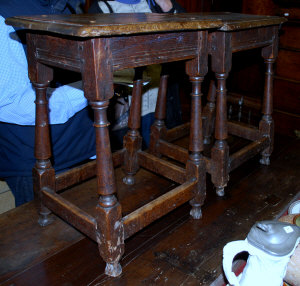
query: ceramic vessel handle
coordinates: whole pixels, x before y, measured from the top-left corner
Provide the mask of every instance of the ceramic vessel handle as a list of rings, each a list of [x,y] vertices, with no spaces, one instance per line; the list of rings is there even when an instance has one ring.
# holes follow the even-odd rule
[[[239,281],[235,274],[232,271],[232,263],[235,256],[239,253],[245,251],[247,251],[248,245],[246,241],[245,240],[242,240],[238,241],[234,241],[226,244],[224,248],[223,249],[223,266],[224,272],[228,281],[230,285],[236,286],[240,286]]]

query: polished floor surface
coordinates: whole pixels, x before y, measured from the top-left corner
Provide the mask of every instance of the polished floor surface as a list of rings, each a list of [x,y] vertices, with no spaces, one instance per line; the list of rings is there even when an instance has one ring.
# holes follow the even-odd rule
[[[87,238],[57,217],[52,225],[42,228],[37,223],[37,202],[32,202],[0,215],[0,285],[129,285],[210,285],[221,280],[222,270],[221,266],[223,246],[230,241],[244,238],[255,221],[270,219],[275,219],[285,211],[290,202],[296,198],[300,191],[300,140],[276,135],[275,140],[275,149],[271,158],[271,166],[261,166],[257,156],[232,172],[224,198],[216,197],[208,175],[207,180],[207,197],[203,210],[203,219],[196,221],[189,217],[189,205],[185,204],[127,240],[125,246],[126,250],[122,260],[123,272],[119,278],[107,278],[103,273],[105,265],[99,255],[96,243]],[[136,177],[138,182],[132,187],[125,186],[122,182],[122,169],[115,171],[118,179],[118,196],[125,214],[174,187],[173,183],[144,170],[140,170]],[[96,200],[95,187],[95,178],[64,192],[64,196],[92,214]],[[243,144],[233,138],[230,143],[233,149]]]

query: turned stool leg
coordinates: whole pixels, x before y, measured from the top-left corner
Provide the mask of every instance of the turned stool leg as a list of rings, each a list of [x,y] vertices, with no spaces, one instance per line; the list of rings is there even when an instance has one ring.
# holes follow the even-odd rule
[[[216,81],[212,80],[210,82],[209,89],[207,97],[207,103],[204,108],[203,111],[203,124],[204,144],[206,144],[206,145],[211,143],[211,137],[213,132],[215,120],[215,109],[216,91],[215,82]]]
[[[132,185],[135,181],[134,176],[139,169],[138,160],[138,152],[141,148],[142,144],[142,139],[140,135],[139,130],[141,122],[141,105],[142,91],[143,81],[140,79],[134,82],[133,90],[132,95],[132,99],[128,123],[129,130],[125,136],[123,142],[125,150],[126,149],[124,157],[124,166],[123,168],[126,175],[123,179],[123,182],[128,185]]]
[[[217,84],[217,88],[216,92],[217,96],[216,115],[215,130],[215,138],[216,140],[211,152],[211,159],[213,163],[212,177],[212,181],[216,187],[216,191],[217,195],[222,196],[224,195],[224,189],[226,186],[229,179],[229,150],[228,145],[226,140],[228,136],[227,127],[227,118],[226,95],[226,83],[227,73],[216,73]]]
[[[49,82],[45,84],[33,83],[36,91],[36,116],[35,139],[35,153],[36,163],[33,169],[33,181],[34,191],[39,197],[42,202],[42,194],[41,190],[44,188],[48,188],[55,191],[55,172],[50,162],[51,152],[48,111],[48,102],[46,93]],[[47,207],[45,207],[41,201],[40,210],[40,216],[38,222],[41,226],[45,226],[51,223],[54,219],[50,216],[51,212]]]
[[[154,154],[152,155],[160,156],[158,149],[158,145],[159,139],[164,138],[167,130],[165,124],[166,112],[167,92],[167,88],[169,75],[164,75],[162,74],[160,78],[160,83],[157,100],[156,104],[155,115],[155,121],[151,127],[151,132],[149,148],[149,153]]]
[[[189,157],[186,164],[186,173],[187,179],[195,179],[197,183],[194,188],[194,198],[190,202],[192,208],[189,214],[195,219],[200,219],[202,216],[202,212],[201,208],[204,203],[206,196],[206,163],[203,154],[203,141],[202,118],[202,103],[201,105],[202,96],[201,85],[208,70],[208,64],[207,62],[208,58],[207,41],[208,33],[203,31],[204,32],[199,32],[198,45],[203,48],[199,49],[198,57],[186,63],[186,72],[192,84],[191,101],[191,121],[190,126],[189,149]]]
[[[97,241],[100,254],[106,263],[105,274],[114,277],[121,275],[122,269],[119,262],[124,252],[124,230],[122,220],[121,206],[116,197],[116,188],[111,150],[110,145],[107,116],[106,113],[109,101],[98,102],[89,102],[94,111],[94,124],[96,136],[97,187],[100,197],[96,209],[96,216],[97,227],[96,229]]]
[[[203,143],[202,122],[201,109],[202,111],[201,100],[202,95],[201,90],[201,84],[203,81],[204,77],[190,77],[190,81],[192,82],[191,105],[191,124],[190,129],[189,148],[189,152],[190,152],[186,167],[187,169],[187,174],[188,180],[194,176],[198,182],[195,189],[195,196],[190,202],[192,208],[189,214],[195,219],[199,219],[202,217],[202,213],[201,208],[204,203],[206,196],[206,168],[204,158],[202,153],[203,151]]]
[[[36,106],[35,137],[35,146],[34,155],[36,159],[36,163],[33,169],[33,184],[34,192],[39,198],[41,203],[39,212],[40,216],[38,222],[41,226],[45,226],[51,223],[54,219],[50,216],[51,212],[42,202],[43,198],[42,190],[46,188],[55,191],[55,172],[50,161],[51,155],[51,147],[49,125],[49,113],[48,106],[47,89],[50,83],[53,79],[53,69],[36,61],[36,50],[34,36],[33,34],[27,33],[26,37],[27,45],[28,70],[30,79],[36,92],[36,98],[35,102]]]
[[[262,157],[260,160],[260,164],[269,165],[270,163],[270,156],[272,152],[273,148],[274,134],[274,123],[272,118],[273,104],[273,66],[276,58],[269,58],[265,57],[264,59],[266,66],[265,81],[265,85],[263,103],[262,111],[263,115],[259,125],[259,129],[262,135],[268,137],[270,141],[269,147],[267,148],[261,153]]]
[[[224,195],[224,189],[227,185],[229,178],[229,148],[227,142],[228,133],[227,128],[227,108],[226,80],[232,64],[232,46],[231,33],[225,33],[217,31],[210,34],[211,45],[210,49],[211,55],[212,70],[215,74],[216,82],[216,104],[215,127],[215,142],[211,152],[211,179],[216,188],[217,195],[222,196]]]

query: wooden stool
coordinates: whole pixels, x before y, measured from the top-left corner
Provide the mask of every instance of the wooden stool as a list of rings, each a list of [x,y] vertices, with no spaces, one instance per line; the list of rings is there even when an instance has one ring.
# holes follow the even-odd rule
[[[201,137],[203,132],[205,145],[210,143],[210,137],[213,130],[215,130],[215,143],[211,150],[211,158],[205,156],[206,168],[216,188],[216,193],[220,196],[224,196],[224,189],[228,182],[230,172],[257,154],[262,153],[261,163],[266,165],[270,164],[269,158],[273,148],[273,142],[274,124],[272,118],[272,89],[273,65],[277,56],[278,42],[278,33],[279,25],[284,22],[284,18],[277,17],[223,13],[215,13],[214,17],[222,19],[223,25],[217,31],[209,32],[208,47],[211,58],[212,70],[216,75],[217,87],[212,80],[209,91],[208,102],[203,111],[203,128],[199,125],[198,136]],[[227,121],[226,92],[226,80],[231,68],[232,53],[255,48],[261,48],[266,65],[265,88],[263,104],[263,115],[258,128],[251,128],[242,124]],[[165,98],[159,98],[156,113],[156,120],[152,129],[152,138],[150,148],[150,152],[158,156],[164,155],[185,163],[188,157],[187,151],[175,146],[169,142],[186,134],[187,125],[178,127],[171,131],[167,131],[163,123],[165,115]],[[227,141],[228,133],[247,139],[253,142],[230,156]],[[194,110],[191,110],[191,126],[195,121]],[[162,79],[162,83],[165,87],[166,75]],[[172,133],[177,136],[167,136]],[[198,115],[202,112],[197,110]]]
[[[273,149],[274,125],[272,117],[273,75],[273,65],[277,57],[278,43],[278,33],[279,25],[285,20],[281,18],[273,19],[272,17],[262,16],[244,15],[245,19],[245,26],[236,25],[235,20],[230,15],[224,14],[225,25],[217,31],[209,34],[210,50],[212,69],[215,74],[217,83],[216,87],[215,138],[215,142],[211,152],[211,159],[208,171],[215,186],[218,195],[224,195],[224,189],[229,179],[229,173],[243,163],[259,153],[262,154],[261,164],[270,165],[270,156]],[[262,111],[263,115],[258,128],[251,128],[242,124],[227,121],[226,90],[226,79],[231,68],[232,53],[255,48],[261,48],[262,53],[266,66],[265,85]],[[253,142],[233,154],[229,155],[229,149],[226,140],[229,133],[244,138]],[[212,106],[214,98],[210,98],[208,105]],[[253,26],[252,20],[256,20],[258,22]]]
[[[201,218],[201,209],[205,196],[205,163],[202,153],[203,147],[201,131],[201,83],[207,71],[208,46],[207,48],[208,29],[221,27],[222,22],[215,17],[199,15],[141,14],[105,14],[101,15],[60,15],[17,17],[7,19],[6,24],[27,29],[29,76],[36,90],[36,121],[35,156],[37,160],[34,169],[34,188],[41,201],[40,224],[45,225],[51,223],[49,216],[51,210],[97,242],[100,254],[106,263],[106,275],[119,276],[122,270],[119,262],[124,252],[124,240],[185,202],[191,201],[192,206],[191,215],[195,218]],[[133,100],[130,112],[129,131],[124,140],[124,150],[111,154],[106,111],[113,93],[113,72],[122,69],[170,62],[181,60],[187,60],[186,68],[193,85],[192,98],[193,113],[190,135],[190,145],[186,168],[180,167],[141,150],[141,140],[138,130],[140,125],[141,81],[137,80],[134,85]],[[91,162],[57,175],[50,163],[51,153],[47,100],[46,91],[53,76],[53,66],[82,73],[84,94],[94,112],[94,124],[96,136],[96,162]],[[142,167],[162,175],[178,183],[177,187],[127,215],[123,217],[121,206],[116,196],[116,185],[113,168],[122,164],[126,173],[125,183],[133,183],[133,176],[138,169]],[[94,176],[97,175],[97,191],[99,198],[92,215],[84,211],[68,201],[57,192]]]
[[[271,67],[276,55],[278,25],[284,21],[280,17],[260,17],[231,14],[105,14],[103,15],[60,15],[17,17],[6,19],[6,24],[27,29],[29,76],[36,90],[36,121],[35,156],[37,160],[33,172],[35,190],[41,200],[40,225],[46,225],[50,223],[49,215],[51,210],[98,243],[99,251],[106,264],[105,274],[112,276],[119,276],[122,270],[119,262],[124,252],[124,240],[185,202],[191,201],[191,216],[196,219],[201,218],[201,208],[205,199],[205,172],[211,173],[215,184],[219,189],[226,185],[229,171],[250,157],[254,152],[263,151],[265,163],[272,149],[271,88]],[[163,122],[165,90],[167,76],[163,75],[158,101],[155,124],[152,129],[150,152],[141,151],[141,140],[138,130],[140,125],[141,81],[137,80],[134,85],[133,100],[130,112],[129,131],[124,140],[124,150],[111,154],[106,111],[113,93],[113,72],[122,69],[170,62],[186,60],[186,70],[192,84],[190,138],[188,151],[168,142],[174,140],[186,129],[187,125],[166,132]],[[82,73],[84,93],[94,112],[94,124],[96,136],[96,162],[91,162],[57,175],[50,163],[51,153],[47,100],[46,91],[53,76],[53,66]],[[229,158],[226,140],[227,136],[225,79],[230,67],[231,52],[253,47],[263,47],[263,53],[268,66],[266,94],[264,114],[259,130],[247,130],[235,125],[229,125],[230,132],[255,140],[249,148]],[[141,166],[176,182],[179,186],[123,217],[121,206],[117,198],[114,168],[122,164],[126,173],[125,183],[133,183],[133,176]],[[203,156],[202,112],[201,101],[201,84],[207,72],[208,52],[214,57],[213,68],[218,80],[216,118],[216,142],[210,159]],[[92,215],[84,211],[68,201],[56,192],[97,175],[97,191],[99,198]],[[162,154],[186,163],[184,168],[160,158]],[[209,29],[220,29],[208,36]]]

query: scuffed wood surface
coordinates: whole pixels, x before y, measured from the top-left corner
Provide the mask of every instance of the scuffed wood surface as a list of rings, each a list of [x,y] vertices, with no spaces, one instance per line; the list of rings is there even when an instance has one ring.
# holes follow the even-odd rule
[[[195,30],[217,28],[223,31],[230,31],[240,29],[245,29],[264,26],[277,25],[285,22],[285,18],[272,16],[250,15],[224,12],[222,13],[190,13],[168,14],[142,13],[104,14],[57,15],[21,16],[14,17],[6,19],[6,24],[25,29],[44,31],[72,36],[83,37],[94,37],[112,35],[120,35],[144,33],[190,30]]]
[[[73,36],[84,37],[94,37],[108,35],[120,35],[141,33],[160,32],[184,30],[191,30],[213,28],[217,28],[221,26],[221,21],[216,18],[209,15],[198,14],[164,14],[142,13],[124,13],[120,14],[97,14],[65,15],[50,15],[15,17],[7,19],[6,23],[13,26],[34,30],[45,31]]]
[[[277,25],[279,25],[287,21],[286,20],[286,19],[282,17],[270,16],[256,15],[244,14],[225,12],[223,13],[216,13],[218,18],[222,20],[222,27],[219,28],[219,30],[226,31],[232,31],[237,30],[248,29],[258,27]]]

